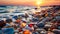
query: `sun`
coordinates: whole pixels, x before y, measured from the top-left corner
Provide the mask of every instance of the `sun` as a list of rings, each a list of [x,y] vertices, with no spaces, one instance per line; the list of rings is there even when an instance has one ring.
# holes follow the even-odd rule
[[[36,3],[37,5],[41,5],[39,4],[42,2],[38,1]]]
[[[42,3],[42,0],[36,0],[36,4],[39,5]]]
[[[42,0],[36,0],[36,2],[35,2],[37,7],[40,7],[41,3],[42,5]]]

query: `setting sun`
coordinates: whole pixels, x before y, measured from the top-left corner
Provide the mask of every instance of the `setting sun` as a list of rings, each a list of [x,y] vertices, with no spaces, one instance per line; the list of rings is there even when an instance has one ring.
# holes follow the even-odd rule
[[[39,9],[41,4],[42,4],[42,0],[36,0],[36,5]]]
[[[15,5],[19,6],[17,5],[29,6],[44,6],[55,5],[60,5],[60,0],[56,1],[58,0],[0,0],[0,5]]]
[[[42,0],[36,0],[36,4],[39,5],[42,3]]]

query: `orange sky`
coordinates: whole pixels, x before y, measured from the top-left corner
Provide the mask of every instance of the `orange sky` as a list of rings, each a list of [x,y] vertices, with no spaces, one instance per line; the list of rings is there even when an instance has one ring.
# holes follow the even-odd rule
[[[60,0],[41,0],[43,1],[39,0],[0,0],[0,5],[25,5],[34,6],[38,5],[35,3],[38,1],[42,3],[40,5],[44,6],[47,5],[60,5]]]

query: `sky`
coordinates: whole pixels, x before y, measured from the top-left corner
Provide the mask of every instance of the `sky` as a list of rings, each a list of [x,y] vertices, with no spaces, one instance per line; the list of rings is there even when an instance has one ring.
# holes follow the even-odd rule
[[[0,0],[0,5],[22,5],[33,6],[38,6],[36,5],[42,6],[53,5],[60,5],[60,0]]]

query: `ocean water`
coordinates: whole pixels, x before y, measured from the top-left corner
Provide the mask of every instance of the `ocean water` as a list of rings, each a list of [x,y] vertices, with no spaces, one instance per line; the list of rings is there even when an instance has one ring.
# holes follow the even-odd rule
[[[25,6],[0,6],[0,13],[10,13],[8,12],[20,13],[22,11],[24,11],[29,10],[34,8],[35,7]]]

